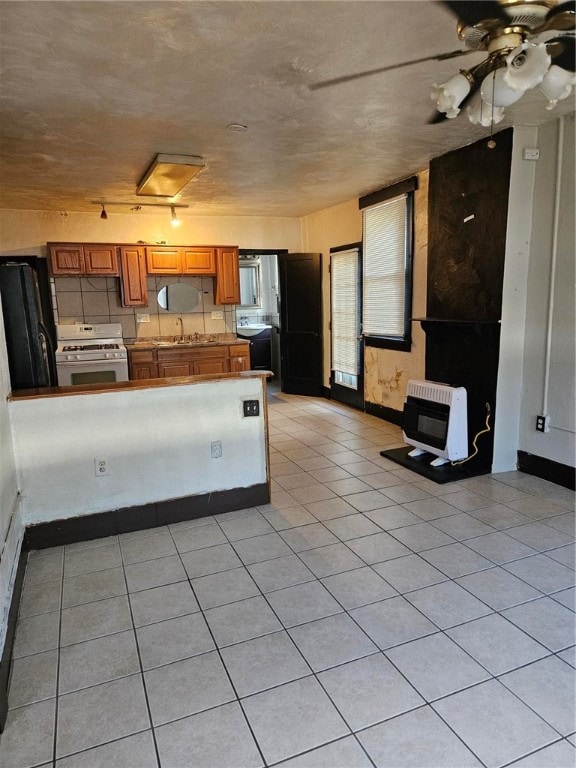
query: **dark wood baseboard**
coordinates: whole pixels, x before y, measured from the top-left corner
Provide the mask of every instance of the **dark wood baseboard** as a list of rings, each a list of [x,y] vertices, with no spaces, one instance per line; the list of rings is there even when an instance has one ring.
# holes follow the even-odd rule
[[[571,490],[576,490],[576,470],[572,467],[522,451],[518,451],[518,469],[523,472],[533,475],[557,484]]]
[[[388,407],[366,401],[364,410],[368,414],[373,415],[394,424],[401,427],[403,423],[403,411],[399,411]]]
[[[3,731],[8,711],[8,691],[9,677],[15,633],[23,583],[27,558],[27,553],[23,543],[20,553],[8,616],[5,640],[2,656],[0,663],[0,734]]]
[[[393,461],[406,468],[410,469],[426,478],[441,484],[452,482],[488,473],[490,470],[477,471],[466,469],[464,465],[457,466],[453,466],[449,463],[438,467],[431,467],[430,462],[436,457],[431,454],[427,453],[417,457],[409,457],[408,452],[414,449],[411,446],[407,447],[380,451],[380,455]]]
[[[329,400],[332,399],[332,392],[330,387],[322,386],[321,390],[321,394],[324,398]]]
[[[25,537],[25,546],[29,549],[40,549],[149,528],[260,505],[268,504],[270,500],[268,483],[263,483],[254,486],[185,497],[148,504],[33,525],[26,528]]]

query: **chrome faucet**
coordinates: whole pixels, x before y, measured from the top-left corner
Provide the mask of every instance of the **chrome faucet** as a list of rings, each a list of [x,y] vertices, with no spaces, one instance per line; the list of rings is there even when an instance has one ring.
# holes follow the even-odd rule
[[[184,329],[183,320],[182,316],[176,317],[176,321],[180,323],[181,331],[180,341],[183,342],[184,340]]]

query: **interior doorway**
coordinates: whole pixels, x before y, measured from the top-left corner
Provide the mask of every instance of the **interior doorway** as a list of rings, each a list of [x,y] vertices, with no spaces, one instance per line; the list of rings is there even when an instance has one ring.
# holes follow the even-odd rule
[[[322,396],[323,349],[322,322],[321,253],[285,253],[279,255],[281,375],[282,391],[288,393],[315,396]]]
[[[363,343],[362,338],[362,258],[361,242],[330,249],[331,339],[331,388],[332,398],[359,409],[364,409]]]

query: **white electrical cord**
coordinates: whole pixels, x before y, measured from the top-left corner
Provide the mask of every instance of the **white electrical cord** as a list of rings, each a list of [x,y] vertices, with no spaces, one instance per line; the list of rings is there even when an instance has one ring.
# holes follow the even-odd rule
[[[487,401],[486,406],[486,417],[485,428],[477,433],[474,438],[473,441],[474,452],[467,457],[461,460],[457,461],[452,461],[450,465],[454,466],[462,464],[470,460],[477,455],[478,451],[477,443],[477,439],[483,434],[489,432],[491,428],[489,422],[491,410],[490,404]]]

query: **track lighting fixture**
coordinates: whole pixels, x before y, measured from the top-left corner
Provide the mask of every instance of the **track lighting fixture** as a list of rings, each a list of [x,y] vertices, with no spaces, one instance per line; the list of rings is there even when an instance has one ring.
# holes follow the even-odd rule
[[[100,218],[106,220],[108,217],[106,207],[115,206],[126,207],[135,212],[139,211],[144,207],[169,208],[171,213],[171,222],[174,227],[181,226],[181,221],[178,217],[176,208],[188,208],[189,206],[185,204],[173,203],[143,203],[134,204],[133,202],[115,201],[94,200],[90,202],[95,205],[101,206]]]

